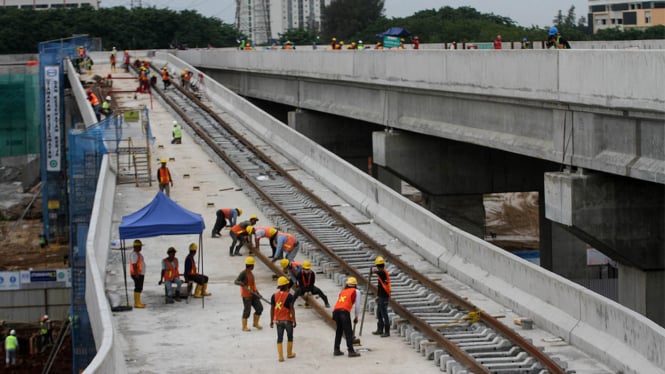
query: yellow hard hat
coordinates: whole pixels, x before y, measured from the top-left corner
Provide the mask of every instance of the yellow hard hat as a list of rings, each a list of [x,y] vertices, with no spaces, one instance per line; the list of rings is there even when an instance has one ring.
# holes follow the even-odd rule
[[[346,285],[354,285],[354,286],[358,284],[356,278],[351,276],[347,278]]]
[[[247,226],[246,230],[248,235],[251,235],[254,231],[254,227],[252,226]]]
[[[280,260],[280,264],[283,269],[285,269],[287,268],[289,264],[289,260],[285,258],[284,258]]]
[[[310,268],[311,270],[311,262],[309,260],[305,260],[302,265],[303,269],[309,270]]]
[[[254,257],[248,256],[245,261],[245,264],[248,265],[255,265],[255,262]]]
[[[140,247],[142,246],[142,242],[141,241],[137,239],[137,240],[134,241],[133,244],[134,247]]]
[[[289,280],[284,276],[280,276],[277,281],[277,286],[279,287],[284,286],[289,284]]]
[[[385,261],[383,257],[381,256],[377,256],[377,258],[375,260],[375,265],[385,265]]]
[[[167,162],[166,158],[162,158],[161,161],[161,163],[167,163]]]
[[[258,217],[255,215],[251,215],[249,219],[251,220],[253,219],[258,221]]]
[[[199,249],[198,248],[197,244],[193,243],[192,242],[189,246],[189,250],[191,251],[195,251]]]
[[[236,209],[238,213],[238,215],[242,215],[242,209],[240,208],[236,208]]]

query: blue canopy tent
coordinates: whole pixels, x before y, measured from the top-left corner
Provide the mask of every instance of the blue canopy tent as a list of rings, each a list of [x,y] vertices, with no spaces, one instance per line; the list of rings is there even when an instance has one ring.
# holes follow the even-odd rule
[[[199,234],[199,245],[198,257],[201,273],[203,273],[203,264],[202,257],[203,253],[202,236],[205,226],[202,216],[198,213],[194,213],[182,207],[165,195],[163,192],[159,191],[151,202],[137,211],[129,215],[123,216],[119,229],[119,234],[121,241],[121,248],[123,256],[123,272],[125,275],[125,286],[127,302],[129,306],[129,301],[127,289],[125,250],[125,239],[132,239],[158,236],[163,235],[174,235]]]
[[[392,27],[380,34],[376,34],[377,39],[378,38],[383,38],[386,36],[391,36],[403,38],[403,37],[407,37],[411,35],[411,33],[405,29],[400,27]]]

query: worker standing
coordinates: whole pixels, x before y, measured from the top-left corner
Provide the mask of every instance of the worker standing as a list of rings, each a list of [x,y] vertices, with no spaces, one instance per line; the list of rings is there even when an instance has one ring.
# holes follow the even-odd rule
[[[214,226],[212,230],[212,237],[216,238],[221,236],[221,231],[227,224],[227,220],[230,227],[236,226],[236,221],[238,216],[242,214],[242,208],[219,208],[216,213],[216,221]]]
[[[167,161],[165,158],[161,158],[161,166],[157,172],[157,179],[159,186],[160,191],[164,192],[168,196],[170,197],[170,189],[173,185],[172,177],[171,176],[170,171],[166,165]]]
[[[103,101],[101,109],[101,113],[105,115],[106,119],[107,118],[113,115],[113,111],[111,106],[111,102],[112,100],[111,96],[106,96],[105,100]]]
[[[280,362],[284,361],[283,352],[283,337],[285,330],[287,334],[287,358],[295,358],[296,354],[293,351],[293,330],[296,326],[296,320],[294,304],[295,304],[295,297],[289,293],[289,282],[287,278],[282,276],[277,279],[277,288],[280,290],[271,296],[271,316],[270,329],[277,325],[277,345],[278,357]]]
[[[284,257],[288,259],[289,261],[293,261],[295,258],[299,249],[299,242],[297,238],[293,235],[288,233],[282,232],[278,232],[273,240],[276,247],[276,250],[272,262],[282,259]]]
[[[253,225],[255,225],[258,220],[257,215],[252,215],[248,221],[243,221],[231,227],[230,234],[232,241],[230,248],[230,256],[241,256],[239,253],[241,247],[244,245],[246,240],[252,235],[253,231]]]
[[[159,285],[165,284],[166,292],[166,303],[171,305],[174,301],[180,301],[181,290],[182,282],[178,275],[180,275],[178,269],[179,265],[178,260],[175,256],[176,250],[174,247],[169,247],[167,251],[168,256],[162,260],[162,267]],[[173,293],[172,284],[176,283],[176,291],[175,296]]]
[[[143,255],[141,254],[142,246],[142,242],[136,239],[133,243],[133,251],[130,256],[130,274],[135,284],[134,291],[134,308],[145,308],[146,305],[141,302],[141,296],[145,275],[145,264]]]
[[[164,90],[168,89],[168,86],[169,88],[171,84],[170,80],[170,77],[167,66],[164,66],[162,69],[161,74]]]
[[[255,261],[254,257],[248,256],[245,260],[245,270],[240,273],[234,282],[234,284],[239,285],[243,302],[242,325],[242,331],[251,331],[247,326],[247,322],[251,312],[251,308],[254,307],[253,327],[257,329],[263,329],[259,324],[260,316],[263,310],[263,306],[261,303],[261,297],[257,289],[253,272]]]
[[[182,128],[177,121],[173,121],[172,139],[171,144],[181,144],[182,140]]]
[[[197,252],[198,246],[194,243],[189,244],[189,253],[186,258],[185,267],[185,279],[187,282],[192,281],[197,283],[194,296],[196,298],[200,298],[203,296],[211,296],[211,293],[207,293],[208,280],[209,280],[208,276],[198,273],[194,257]]]
[[[17,365],[17,353],[19,346],[18,340],[16,336],[16,331],[12,329],[9,334],[6,338],[5,341],[6,363],[5,367],[9,368]]]
[[[324,302],[326,308],[330,308],[329,302],[327,297],[322,290],[315,286],[316,275],[311,269],[311,263],[309,260],[305,260],[302,265],[302,269],[298,277],[296,282],[297,288],[295,292],[294,297],[296,299],[300,296],[302,296],[307,293],[311,293],[313,295],[318,295]],[[305,304],[306,308],[308,306],[307,301]]]
[[[377,275],[377,306],[376,310],[377,322],[377,330],[371,333],[383,337],[390,337],[390,324],[391,324],[387,308],[388,308],[389,300],[391,293],[391,288],[390,277],[388,273],[385,269],[385,260],[382,256],[378,256],[375,260],[376,269],[371,271]]]
[[[40,323],[39,334],[40,338],[41,350],[43,353],[46,349],[46,347],[52,343],[51,332],[52,334],[51,322],[48,315],[44,314],[40,319]]]
[[[95,94],[93,93],[91,89],[87,89],[86,91],[87,97],[93,108],[96,117],[98,122],[101,118],[100,111],[101,109],[99,100]]]
[[[357,278],[348,276],[345,287],[340,293],[332,315],[333,319],[336,323],[336,331],[334,345],[334,356],[340,356],[344,354],[340,349],[342,335],[345,336],[348,352],[348,357],[357,357],[361,355],[353,349],[353,344],[354,336],[351,321],[351,310],[354,309],[354,318],[353,322],[357,324],[361,297],[360,292],[357,288]]]

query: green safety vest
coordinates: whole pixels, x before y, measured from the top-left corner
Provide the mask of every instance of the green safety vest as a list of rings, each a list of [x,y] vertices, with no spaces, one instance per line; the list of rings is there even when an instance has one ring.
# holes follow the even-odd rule
[[[178,125],[173,128],[173,137],[176,138],[181,138],[182,136],[182,127],[179,125]]]
[[[41,335],[45,335],[48,334],[48,326],[46,322],[40,322],[40,333]]]
[[[13,350],[17,349],[18,345],[18,341],[16,337],[17,336],[10,335],[8,336],[7,337],[5,343],[5,350]]]

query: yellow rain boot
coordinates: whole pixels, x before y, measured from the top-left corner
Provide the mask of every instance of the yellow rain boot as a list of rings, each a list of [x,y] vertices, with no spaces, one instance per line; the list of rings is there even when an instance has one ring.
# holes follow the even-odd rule
[[[195,290],[194,297],[197,298],[201,298],[202,296],[201,297],[202,290],[202,286],[197,284]]]
[[[254,314],[253,323],[253,327],[255,327],[257,329],[262,329],[262,325],[261,327],[259,324],[260,315]]]
[[[248,319],[244,318],[242,320],[242,331],[251,331],[247,326]]]
[[[207,288],[208,284],[207,282],[205,283],[204,283],[202,287],[202,291],[203,295],[207,297],[207,296],[211,296],[211,293],[207,292]]]
[[[279,361],[282,362],[284,361],[283,350],[283,343],[277,343],[277,348]]]
[[[137,308],[145,308],[146,305],[141,303],[141,293],[139,292],[134,292],[134,307]]]
[[[293,351],[293,343],[292,341],[288,341],[287,344],[287,358],[291,359],[296,357],[296,355]]]

